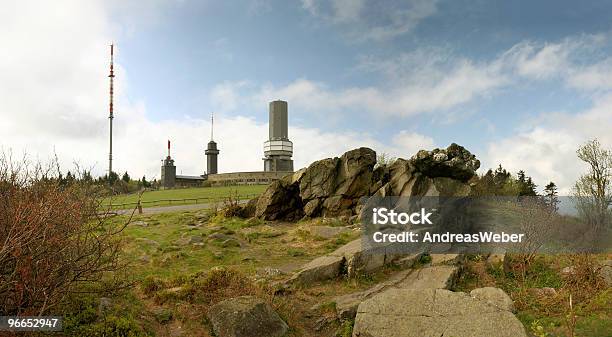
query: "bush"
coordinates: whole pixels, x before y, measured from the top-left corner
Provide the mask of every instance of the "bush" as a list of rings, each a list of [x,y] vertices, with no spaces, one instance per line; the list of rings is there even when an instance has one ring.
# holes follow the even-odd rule
[[[120,242],[116,236],[124,227],[111,224],[104,215],[97,215],[100,208],[97,188],[89,183],[76,181],[67,184],[61,179],[50,177],[51,169],[43,169],[40,165],[14,164],[5,155],[0,155],[0,245],[0,315],[34,315],[43,314],[57,305],[81,283],[101,283],[106,273],[120,269],[119,252]]]

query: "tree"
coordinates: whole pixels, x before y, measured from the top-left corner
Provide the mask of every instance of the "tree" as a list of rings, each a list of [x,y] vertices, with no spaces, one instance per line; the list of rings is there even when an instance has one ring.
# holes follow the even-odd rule
[[[612,204],[612,151],[608,149],[604,149],[597,139],[594,139],[581,146],[577,151],[577,157],[588,165],[588,172],[579,178],[574,187],[574,193],[577,198],[580,210],[582,214],[596,230],[602,229],[605,225],[609,223],[610,217],[609,208]]]
[[[377,157],[376,167],[384,166],[388,166],[392,164],[396,161],[396,157],[392,157],[388,154],[383,152],[384,153],[380,153]]]
[[[551,181],[549,184],[545,185],[544,192],[544,196],[547,206],[551,208],[554,212],[558,212],[558,206],[559,202],[558,197],[558,189],[555,183]]]
[[[527,177],[527,180],[520,193],[520,195],[525,196],[535,196],[537,195],[536,188],[537,186],[533,181],[531,177]]]
[[[106,175],[105,178],[109,185],[114,185],[119,179],[119,178],[118,174],[114,172],[110,172],[107,177]]]
[[[149,187],[150,187],[150,183],[147,181],[145,176],[143,175],[141,182],[142,180],[142,186],[146,188]]]
[[[537,196],[536,188],[538,186],[534,184],[532,178],[527,176],[523,170],[519,170],[517,174],[517,179],[516,181],[518,189],[518,196]]]
[[[125,183],[129,183],[131,179],[128,173],[127,174],[127,170],[123,175],[122,177],[122,181],[127,182]]]

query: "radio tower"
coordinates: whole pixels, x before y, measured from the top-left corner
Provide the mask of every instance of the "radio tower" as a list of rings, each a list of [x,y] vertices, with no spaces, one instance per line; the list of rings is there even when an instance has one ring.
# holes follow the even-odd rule
[[[115,76],[113,69],[113,54],[114,46],[115,45],[111,44],[110,55],[110,72],[109,76],[110,82],[110,88],[109,95],[110,93],[109,110],[110,133],[109,150],[109,163],[108,176],[110,182],[110,176],[112,172],[112,137],[113,117],[114,119],[113,110],[113,80]]]

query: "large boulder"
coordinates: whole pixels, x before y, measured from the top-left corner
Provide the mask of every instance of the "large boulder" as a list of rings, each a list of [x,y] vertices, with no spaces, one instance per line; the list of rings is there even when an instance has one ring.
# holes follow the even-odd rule
[[[371,149],[362,147],[345,153],[339,158],[324,159],[311,164],[306,170],[299,181],[300,196],[305,206],[304,211],[305,215],[311,217],[323,215],[327,216],[346,215],[351,215],[355,206],[361,197],[369,195],[373,170],[376,163],[376,153]]]
[[[341,157],[329,158],[317,161],[305,168],[270,185],[258,200],[255,215],[270,220],[294,220],[300,217],[335,216],[358,214],[359,202],[362,197],[375,196],[464,196],[469,194],[470,190],[468,183],[481,163],[466,149],[456,144],[451,144],[447,149],[421,150],[409,160],[399,158],[391,165],[376,165],[376,154],[373,150],[363,147],[346,152]]]
[[[410,160],[416,169],[431,178],[442,177],[446,177],[466,182],[473,177],[476,170],[480,167],[480,163],[473,154],[472,154],[463,147],[453,143],[446,149],[435,149],[431,151],[421,150],[415,155]]]
[[[263,218],[267,220],[276,220],[280,219],[295,220],[303,216],[302,203],[299,197],[299,187],[290,181],[291,176],[288,178],[284,178],[272,183],[257,200],[257,203],[255,211],[255,216]]]
[[[353,332],[353,337],[437,337],[442,336],[465,337],[479,336],[496,337],[528,337],[521,322],[509,311],[461,292],[454,292],[442,289],[402,289],[392,288],[362,302],[358,307]]]
[[[215,336],[222,337],[280,337],[285,335],[289,327],[270,306],[262,300],[251,296],[243,296],[223,301],[211,307],[208,311],[208,318],[212,325]]]

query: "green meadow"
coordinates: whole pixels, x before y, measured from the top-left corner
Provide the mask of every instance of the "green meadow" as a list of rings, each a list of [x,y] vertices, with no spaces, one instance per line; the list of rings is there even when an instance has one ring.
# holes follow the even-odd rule
[[[125,208],[133,208],[139,197],[141,197],[142,207],[150,207],[172,205],[218,202],[231,197],[235,199],[250,199],[260,194],[266,189],[267,185],[238,185],[236,186],[202,187],[192,188],[181,188],[164,190],[146,191],[141,195],[137,193],[115,196],[106,200],[104,204],[108,206],[108,201],[117,208],[124,208],[121,205],[126,203]],[[196,199],[195,198],[210,200],[186,200],[183,199]]]

